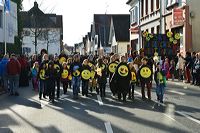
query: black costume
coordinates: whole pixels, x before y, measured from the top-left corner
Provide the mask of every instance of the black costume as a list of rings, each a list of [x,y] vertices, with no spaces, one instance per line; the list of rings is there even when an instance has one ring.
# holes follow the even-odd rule
[[[117,90],[118,95],[118,99],[121,100],[121,93],[123,96],[123,101],[126,101],[126,96],[128,92],[131,78],[131,73],[127,64],[128,63],[121,62],[117,67],[112,79],[111,84],[114,83],[115,83],[115,86]]]

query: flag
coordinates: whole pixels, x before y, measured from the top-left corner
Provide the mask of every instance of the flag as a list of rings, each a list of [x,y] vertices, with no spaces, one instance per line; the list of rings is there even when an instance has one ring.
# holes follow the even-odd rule
[[[10,0],[5,0],[5,10],[6,12],[10,12]]]

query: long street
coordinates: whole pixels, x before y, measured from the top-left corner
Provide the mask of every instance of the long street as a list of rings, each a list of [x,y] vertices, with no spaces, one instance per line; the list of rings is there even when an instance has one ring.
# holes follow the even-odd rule
[[[141,98],[140,88],[136,87],[135,92],[135,100],[123,103],[112,97],[109,89],[107,86],[107,98],[102,98],[95,94],[90,95],[88,98],[80,96],[79,100],[72,100],[72,92],[70,89],[67,95],[62,95],[60,99],[53,104],[49,103],[48,100],[39,100],[37,92],[32,91],[32,87],[19,89],[20,97],[10,96],[6,94],[0,96],[0,133],[52,133],[165,133],[169,132],[180,133],[190,133],[192,132],[196,133],[200,132],[200,102],[199,104],[200,91],[200,87],[194,87],[190,85],[178,82],[173,82],[169,81],[167,86],[164,104],[159,104],[156,102],[156,98],[154,86],[152,90],[152,101],[142,101]]]

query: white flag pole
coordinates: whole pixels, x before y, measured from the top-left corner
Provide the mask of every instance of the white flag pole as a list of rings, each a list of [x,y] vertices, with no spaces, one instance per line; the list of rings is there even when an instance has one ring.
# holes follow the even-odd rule
[[[5,3],[6,5],[5,0],[3,0],[4,8],[3,12],[4,16],[4,25],[3,23],[4,27],[4,41],[5,53],[6,56],[7,52],[7,39],[6,34],[7,36],[7,30],[6,29],[7,27],[6,22],[7,24],[6,19],[6,14],[5,5],[6,7]]]

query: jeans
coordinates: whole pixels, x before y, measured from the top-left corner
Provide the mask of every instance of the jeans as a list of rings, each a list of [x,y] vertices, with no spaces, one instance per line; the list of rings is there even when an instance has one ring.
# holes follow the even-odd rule
[[[156,93],[159,101],[163,102],[163,98],[165,90],[164,84],[157,84],[156,87]]]
[[[78,77],[72,77],[72,82],[73,90],[73,94],[74,96],[78,96],[79,91],[80,92],[79,88],[80,90],[80,83],[81,79],[78,75]]]
[[[44,80],[40,80],[39,94],[40,99],[42,95],[42,92],[44,97],[45,97],[46,91],[46,81]]]
[[[9,75],[8,78],[9,78],[10,88],[10,94],[17,92],[17,88],[19,87],[19,75]]]

